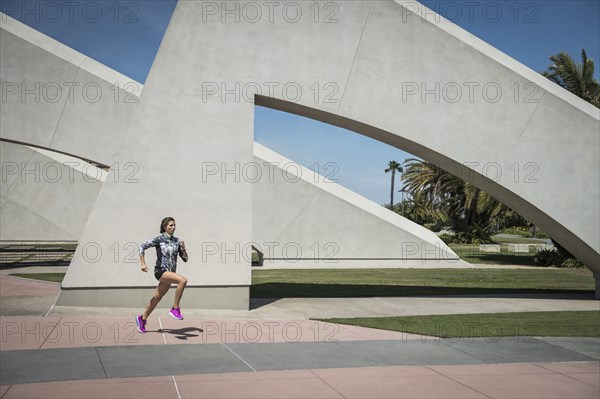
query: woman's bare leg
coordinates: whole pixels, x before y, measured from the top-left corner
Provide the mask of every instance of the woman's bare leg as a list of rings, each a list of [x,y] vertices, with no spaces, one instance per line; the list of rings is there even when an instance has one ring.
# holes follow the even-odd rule
[[[159,283],[157,287],[153,297],[151,299],[149,304],[145,310],[142,316],[143,319],[146,320],[160,301],[164,295],[168,292],[171,284],[163,281],[159,281]]]
[[[185,277],[173,272],[164,272],[160,280],[161,283],[172,284],[178,284],[175,293],[174,308],[180,308],[180,301],[187,283],[187,279]]]

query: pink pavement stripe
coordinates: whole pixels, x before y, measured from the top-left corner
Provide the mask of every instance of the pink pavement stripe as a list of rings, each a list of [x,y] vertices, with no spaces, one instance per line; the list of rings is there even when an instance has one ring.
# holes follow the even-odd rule
[[[16,289],[23,285],[22,281],[15,279],[9,279],[2,277],[0,277],[0,296],[7,296],[11,291]]]
[[[107,346],[132,345],[162,345],[166,344],[263,343],[308,342],[330,342],[364,340],[417,339],[421,337],[410,334],[398,333],[387,334],[379,330],[351,327],[311,320],[211,319],[206,320],[194,319],[175,320],[167,316],[150,316],[146,328],[148,332],[144,334],[137,333],[134,314],[131,318],[65,317],[42,317],[38,316],[0,317],[1,343],[0,350],[39,349]],[[163,330],[159,329],[162,322]]]
[[[600,388],[600,373],[580,373],[576,374],[562,374],[573,379],[587,383],[596,387]]]
[[[15,398],[66,398],[79,399],[84,398],[88,399],[123,398],[170,398],[177,399],[178,395],[171,377],[145,377],[143,378],[133,378],[73,381],[26,384],[12,385],[6,394],[2,399]]]
[[[0,319],[0,350],[13,350],[36,349],[40,349],[47,337],[52,335],[61,319],[60,317],[10,317],[2,316]]]
[[[38,281],[10,276],[0,276],[0,296],[31,296],[52,295],[56,295],[60,293],[60,284],[51,282]]]
[[[269,379],[238,381],[240,380],[218,381],[211,380],[201,381],[186,380],[177,382],[179,389],[182,398],[197,398],[218,399],[243,398],[266,399],[295,398],[299,399],[314,398],[330,399],[344,398],[342,396],[323,381],[315,377],[305,379],[291,378],[286,378],[284,375],[277,378]]]
[[[600,362],[566,362],[564,363],[533,363],[536,365],[552,371],[558,373],[564,374],[581,373],[600,373]]]
[[[554,374],[554,371],[529,363],[521,363],[517,364],[488,364],[466,365],[441,365],[429,366],[430,369],[441,374],[452,377],[457,376],[483,376],[506,375],[519,375],[550,374]]]
[[[435,338],[433,337],[402,332],[400,332],[362,327],[358,326],[338,325],[342,328],[355,334],[362,339],[369,340],[405,340],[428,339]]]
[[[563,398],[598,399],[599,388],[583,381],[578,381],[547,369],[544,374],[536,374],[537,366],[576,366],[581,370],[590,370],[597,367],[597,362],[577,363],[495,364],[488,367],[487,374],[477,373],[474,368],[482,365],[454,366],[401,366],[269,371],[188,375],[175,376],[175,380],[182,398],[352,398],[496,398],[540,399]],[[176,398],[177,394],[171,377],[142,377],[26,384],[3,386],[1,392],[6,393],[3,399],[22,398],[104,398],[108,397],[131,398]],[[585,376],[595,373],[582,373],[576,375]],[[463,375],[466,371],[475,375]]]
[[[584,382],[573,379],[563,375],[554,373],[555,374],[511,375],[489,375],[467,376],[454,376],[451,378],[460,383],[470,387],[490,397],[508,399],[536,398],[543,399],[562,399],[566,398],[575,399],[595,399],[600,397],[600,388]]]
[[[326,380],[326,383],[346,398],[433,398],[464,399],[487,398],[486,396],[467,386],[442,375],[428,376],[417,376],[413,375],[407,376],[401,375],[397,375],[393,377],[378,377],[374,376],[370,377],[355,377],[351,378],[343,377],[332,377]]]

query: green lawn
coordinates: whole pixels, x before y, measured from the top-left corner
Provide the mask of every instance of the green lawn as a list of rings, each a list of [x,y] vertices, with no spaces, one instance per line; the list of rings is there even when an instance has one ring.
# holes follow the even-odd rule
[[[532,293],[592,293],[594,289],[594,281],[591,270],[585,269],[574,269],[537,268],[533,269],[345,269],[291,270],[252,270],[251,298],[318,297],[362,297],[385,296],[505,294]],[[15,274],[10,275],[56,282],[62,282],[65,273],[27,274]]]
[[[322,319],[322,321],[418,334],[446,338],[497,337],[514,337],[551,336],[574,337],[600,337],[600,311],[560,311],[555,312],[498,313],[486,314],[435,315],[421,316],[369,318],[344,318]]]
[[[384,296],[442,295],[497,294],[522,293],[591,293],[594,289],[594,281],[591,270],[582,269],[531,268],[533,269],[336,269],[300,270],[253,270],[252,275],[251,298],[310,297],[361,297]]]

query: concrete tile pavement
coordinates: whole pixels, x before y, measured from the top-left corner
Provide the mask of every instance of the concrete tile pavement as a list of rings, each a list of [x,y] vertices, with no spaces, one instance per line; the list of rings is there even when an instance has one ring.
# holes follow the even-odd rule
[[[461,398],[516,398],[562,398],[597,399],[599,390],[594,381],[600,379],[597,363],[593,362],[578,363],[540,363],[486,365],[406,366],[291,370],[130,378],[117,378],[97,380],[68,381],[0,386],[0,396],[4,399],[41,397],[48,398],[166,398],[374,398]],[[572,368],[578,372],[552,371],[554,367]],[[592,382],[581,381],[589,378]]]
[[[46,349],[86,347],[160,345],[209,344],[223,343],[228,344],[310,342],[365,341],[372,340],[416,340],[432,338],[420,335],[327,323],[313,320],[241,319],[207,319],[187,318],[181,321],[164,316],[150,316],[146,334],[139,334],[133,318],[96,318],[20,316],[0,316],[1,343],[2,350]]]

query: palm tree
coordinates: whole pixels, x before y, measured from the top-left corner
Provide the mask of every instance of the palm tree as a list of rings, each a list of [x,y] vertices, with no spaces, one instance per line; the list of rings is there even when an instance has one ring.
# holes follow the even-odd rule
[[[410,209],[409,217],[414,221],[429,218],[431,222],[440,221],[449,222],[451,227],[455,232],[469,235],[485,241],[498,224],[502,214],[509,209],[485,192],[446,171],[434,164],[416,159],[409,159],[404,173],[405,187],[420,204],[420,208],[428,208],[417,216],[414,209]]]
[[[464,182],[459,178],[447,172],[433,163],[425,162],[415,158],[406,160],[406,166],[404,175],[405,183],[405,189],[412,194],[418,191],[422,191],[427,201],[432,209],[438,209],[451,193],[453,195],[461,191]]]
[[[394,193],[395,173],[398,172],[402,174],[403,170],[400,164],[395,161],[390,161],[388,164],[388,168],[385,169],[385,173],[387,173],[391,172],[391,194],[390,209],[394,211],[394,197],[393,199]]]
[[[574,94],[600,108],[600,85],[594,77],[594,63],[592,59],[588,59],[585,50],[582,49],[581,58],[582,56],[582,62],[576,62],[567,54],[564,51],[549,57],[552,64],[541,74]]]
[[[423,225],[430,223],[432,224],[437,222],[446,223],[447,219],[443,211],[433,211],[423,191],[416,191],[408,198],[403,203],[403,216],[418,224]]]

